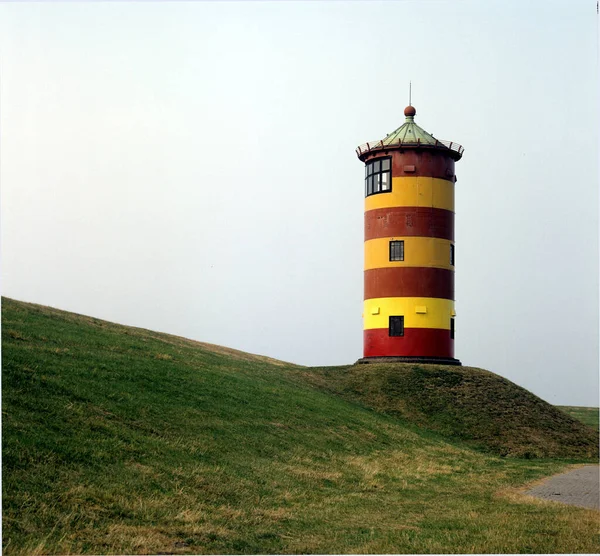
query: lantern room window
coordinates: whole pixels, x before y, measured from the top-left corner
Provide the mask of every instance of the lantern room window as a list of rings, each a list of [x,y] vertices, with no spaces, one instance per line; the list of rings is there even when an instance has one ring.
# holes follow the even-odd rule
[[[369,196],[373,194],[382,193],[391,191],[391,157],[379,158],[370,162],[365,165],[365,196]]]

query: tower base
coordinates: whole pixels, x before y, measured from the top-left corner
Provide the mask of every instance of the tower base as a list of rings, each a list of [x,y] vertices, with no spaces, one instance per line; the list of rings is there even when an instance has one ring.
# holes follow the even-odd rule
[[[457,359],[452,358],[436,357],[401,356],[382,356],[378,357],[365,357],[358,360],[355,364],[384,363],[413,363],[426,364],[449,365],[461,366],[463,364]]]

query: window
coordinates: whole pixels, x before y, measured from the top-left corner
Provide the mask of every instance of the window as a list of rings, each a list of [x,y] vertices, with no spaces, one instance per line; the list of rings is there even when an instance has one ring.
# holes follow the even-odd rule
[[[455,247],[452,243],[450,246],[450,265],[453,266],[455,265]]]
[[[389,242],[389,261],[404,261],[404,240],[394,240]]]
[[[450,320],[450,335],[451,339],[454,339],[455,335],[455,320],[456,319],[452,318]]]
[[[395,337],[404,336],[404,316],[389,316],[389,337]]]
[[[365,166],[365,197],[373,194],[387,192],[391,191],[391,157],[386,158],[380,158],[367,163]]]

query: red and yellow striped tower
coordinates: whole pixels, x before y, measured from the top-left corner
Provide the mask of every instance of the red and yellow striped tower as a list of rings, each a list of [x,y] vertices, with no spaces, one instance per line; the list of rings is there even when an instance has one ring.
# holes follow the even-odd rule
[[[364,358],[358,362],[392,361],[437,363],[461,365],[454,357],[454,276],[455,258],[454,235],[454,214],[455,162],[461,158],[464,148],[457,144],[437,139],[414,123],[415,108],[409,105],[405,110],[406,122],[383,140],[358,147],[357,155],[365,164],[365,224],[364,301]]]

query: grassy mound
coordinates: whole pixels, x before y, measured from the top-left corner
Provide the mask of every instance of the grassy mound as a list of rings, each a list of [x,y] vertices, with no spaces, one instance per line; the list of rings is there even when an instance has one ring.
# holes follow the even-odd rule
[[[298,373],[302,368],[275,360],[3,298],[2,309],[3,554],[216,553],[220,554],[309,553],[556,553],[597,552],[597,512],[525,498],[517,490],[525,484],[564,469],[570,461],[504,459],[475,451],[314,387]]]
[[[306,379],[322,388],[356,401],[379,412],[400,417],[406,421],[500,455],[529,458],[540,457],[584,457],[593,458],[598,456],[598,436],[595,430],[506,379],[488,371],[478,368],[394,363],[384,364],[356,365],[347,367],[312,369],[300,372]]]

